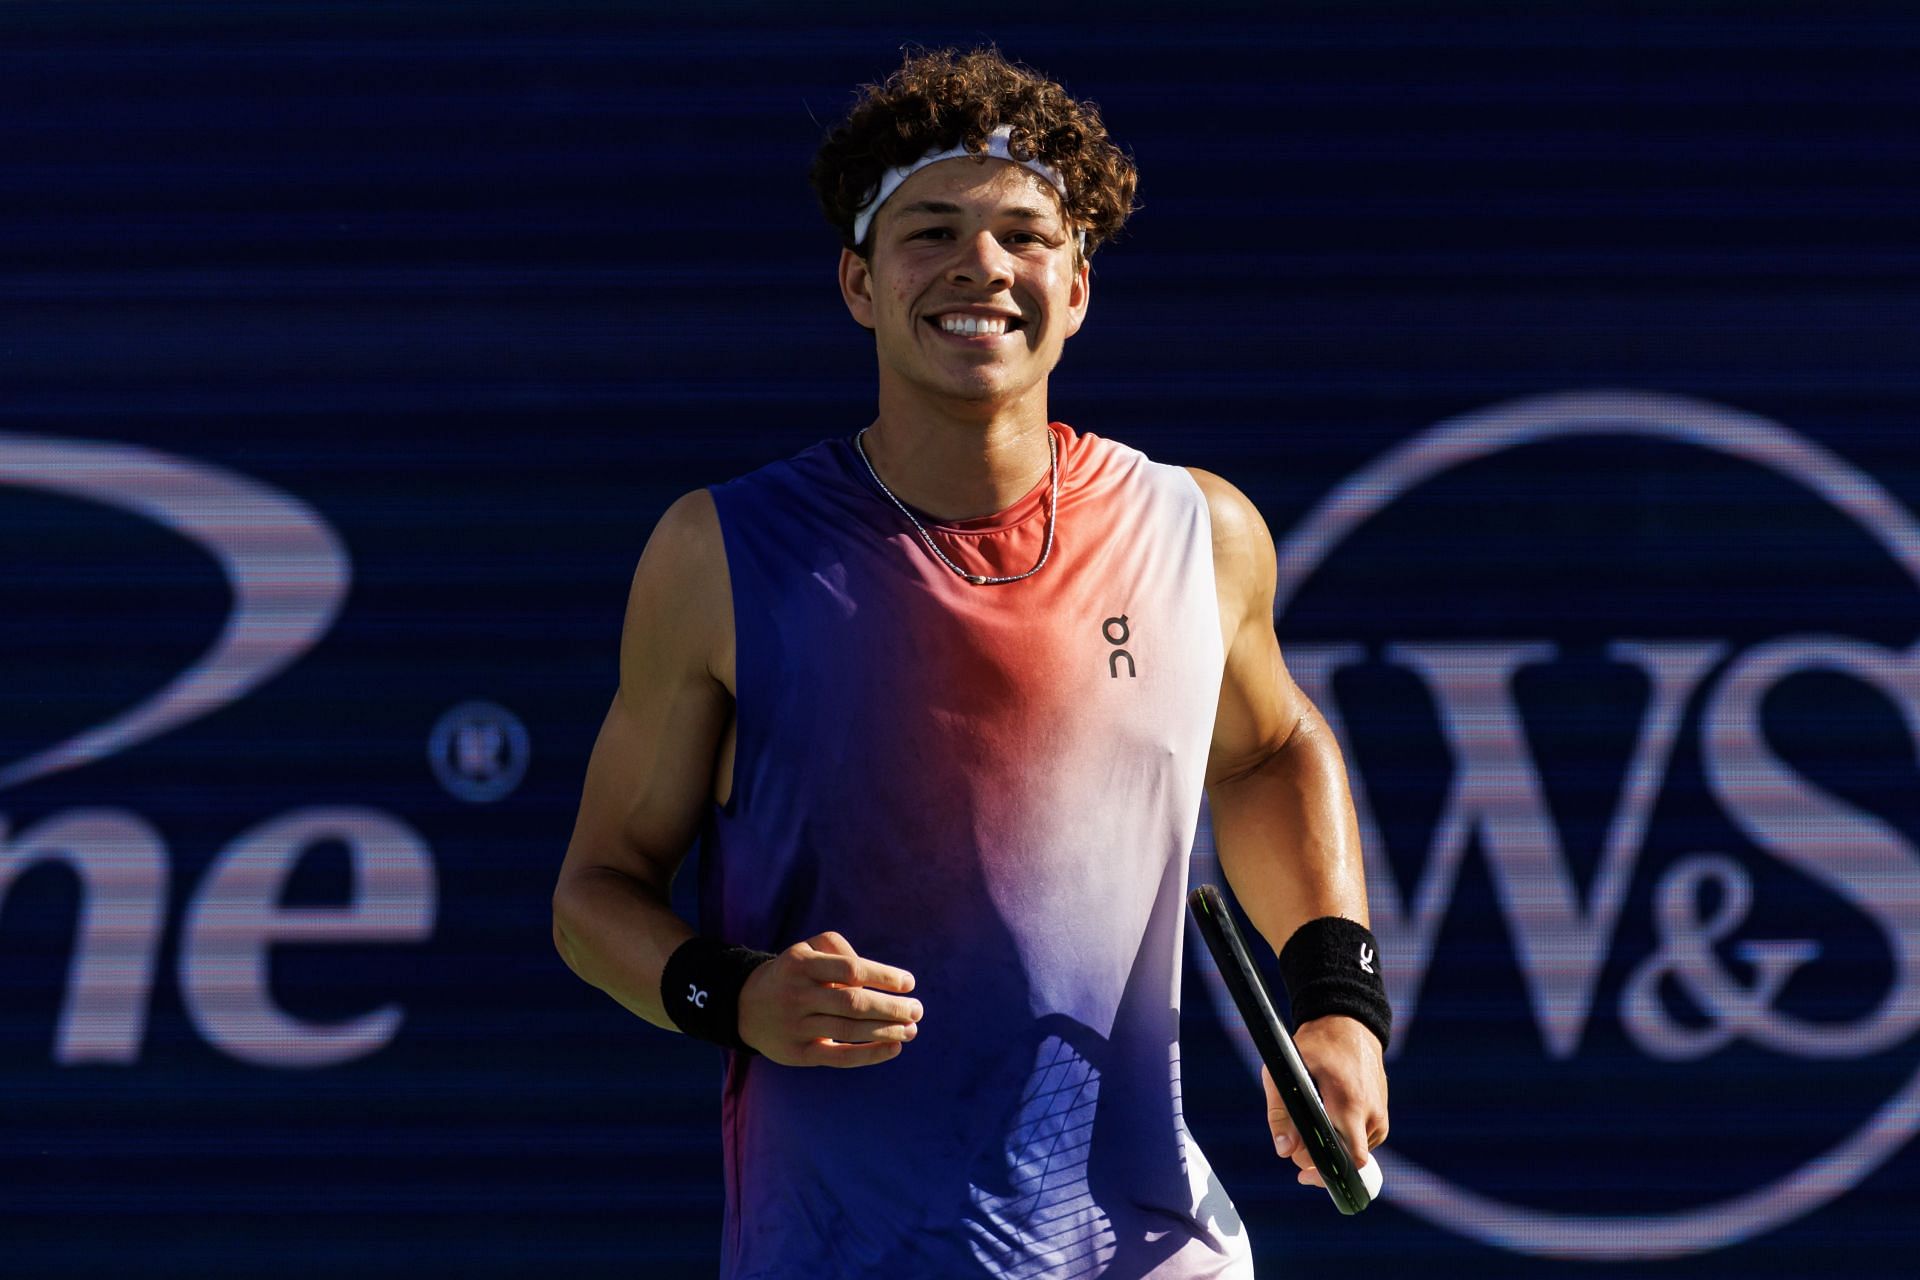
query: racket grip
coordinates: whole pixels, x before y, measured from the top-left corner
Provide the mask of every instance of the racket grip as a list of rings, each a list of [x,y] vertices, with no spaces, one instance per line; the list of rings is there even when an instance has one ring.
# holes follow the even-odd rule
[[[1367,1164],[1358,1168],[1357,1172],[1362,1183],[1367,1189],[1370,1201],[1379,1197],[1383,1184],[1383,1174],[1376,1154]]]

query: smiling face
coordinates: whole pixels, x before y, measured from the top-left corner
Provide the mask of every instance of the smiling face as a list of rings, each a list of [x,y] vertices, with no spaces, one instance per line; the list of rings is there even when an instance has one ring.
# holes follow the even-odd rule
[[[1068,338],[1080,328],[1088,302],[1088,269],[1076,261],[1075,241],[1054,188],[1032,171],[1006,160],[961,158],[934,163],[908,177],[874,217],[870,260],[843,251],[840,276],[844,299],[856,320],[876,333],[883,405],[908,397],[964,402],[991,412],[1037,402],[1044,421],[1046,381]]]

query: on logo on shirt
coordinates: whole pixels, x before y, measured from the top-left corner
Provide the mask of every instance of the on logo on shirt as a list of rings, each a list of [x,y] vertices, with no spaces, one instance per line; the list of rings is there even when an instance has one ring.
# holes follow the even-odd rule
[[[1125,614],[1114,617],[1108,617],[1102,624],[1103,637],[1115,647],[1109,654],[1110,677],[1117,678],[1120,660],[1125,658],[1129,678],[1135,678],[1137,674],[1134,657],[1123,647],[1130,640],[1130,627]]]

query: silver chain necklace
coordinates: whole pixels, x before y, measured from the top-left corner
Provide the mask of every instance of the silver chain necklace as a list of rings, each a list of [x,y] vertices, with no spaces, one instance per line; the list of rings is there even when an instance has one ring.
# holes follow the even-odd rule
[[[1023,573],[1007,576],[985,576],[968,573],[955,564],[936,544],[927,530],[912,512],[879,477],[865,450],[863,438],[870,426],[856,434],[856,448],[875,483],[910,522],[930,551],[954,573],[974,585],[993,585],[1019,581],[1038,572],[1048,559],[1053,543],[1059,484],[1057,439],[1051,427],[1047,428],[1050,458],[1050,493],[1043,549],[1035,565]]]

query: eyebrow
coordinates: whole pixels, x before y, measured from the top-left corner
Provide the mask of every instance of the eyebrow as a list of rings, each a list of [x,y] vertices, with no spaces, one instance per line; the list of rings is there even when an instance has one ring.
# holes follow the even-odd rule
[[[947,201],[923,200],[903,206],[898,210],[901,216],[919,213],[939,215],[952,215],[964,212],[959,205]],[[1032,220],[1053,216],[1052,211],[1023,206],[1001,209],[996,216],[1009,216]]]

